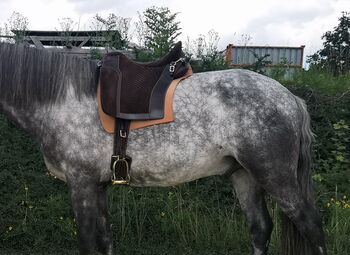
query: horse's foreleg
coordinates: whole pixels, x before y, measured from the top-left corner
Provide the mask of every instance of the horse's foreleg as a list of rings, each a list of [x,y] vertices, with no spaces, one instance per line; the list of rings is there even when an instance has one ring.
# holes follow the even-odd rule
[[[110,225],[108,219],[108,208],[107,201],[108,203],[107,191],[107,187],[106,185],[102,185],[98,187],[98,200],[97,202],[98,206],[97,229],[97,244],[99,249],[102,254],[108,255],[112,255],[113,253],[113,244],[112,233]]]
[[[73,209],[77,225],[79,251],[80,255],[86,255],[93,254],[94,252],[96,240],[96,231],[97,215],[98,211],[97,206],[97,184],[87,178],[80,177],[79,180],[71,178],[68,178],[68,182],[70,190]]]
[[[265,203],[264,194],[263,190],[262,190],[247,171],[243,169],[239,169],[231,175],[231,179],[233,183],[234,188],[242,209],[246,216],[252,241],[253,255],[266,255],[271,234],[273,225]]]

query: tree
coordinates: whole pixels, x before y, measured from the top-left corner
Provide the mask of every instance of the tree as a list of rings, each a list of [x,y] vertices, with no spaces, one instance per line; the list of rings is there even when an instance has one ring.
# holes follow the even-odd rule
[[[223,52],[220,52],[218,49],[219,36],[217,32],[211,29],[206,35],[199,35],[197,39],[196,39],[191,43],[189,39],[185,51],[186,55],[188,55],[192,57],[191,66],[195,72],[201,72],[218,70],[227,69],[228,67],[225,60]]]
[[[100,45],[103,46],[107,46],[116,49],[122,49],[126,47],[128,43],[129,39],[130,18],[125,18],[117,16],[112,13],[105,18],[97,14],[93,19],[93,24],[94,28],[93,29],[97,31],[104,31],[103,35],[107,40],[107,45]]]
[[[311,68],[315,68],[314,67],[327,70],[333,73],[334,76],[337,76],[341,74],[345,74],[350,72],[350,12],[342,12],[342,15],[339,19],[339,24],[335,27],[333,31],[327,31],[324,35],[323,33],[322,39],[325,40],[323,44],[323,48],[314,54],[308,57],[307,62],[311,64]]]
[[[146,9],[143,13],[143,21],[146,27],[145,32],[145,46],[152,51],[153,57],[157,58],[162,56],[167,53],[176,42],[176,38],[181,34],[179,24],[181,23],[176,21],[176,17],[178,13],[171,13],[169,9],[165,7],[153,7]]]
[[[247,34],[241,34],[239,35],[235,32],[233,36],[232,41],[233,45],[238,45],[247,46],[251,44],[252,42],[253,37],[251,35]],[[239,36],[238,40],[237,37],[237,36]]]
[[[139,12],[137,12],[138,16],[138,21],[137,21],[134,23],[135,27],[135,34],[138,45],[143,48],[146,48],[146,37],[148,29],[145,23],[143,15]]]
[[[71,37],[71,32],[73,31],[74,27],[76,24],[73,19],[72,19],[68,17],[64,17],[66,18],[58,19],[59,24],[59,28],[55,30],[61,31],[60,32],[61,36],[63,39],[62,44],[67,47],[69,48],[73,46],[72,44]]]
[[[266,59],[271,56],[269,55],[271,54],[266,54],[263,56],[261,56],[255,52],[251,50],[249,50],[253,55],[256,60],[252,65],[247,68],[253,71],[257,72],[261,74],[265,74],[265,70],[264,70],[266,66],[272,63],[272,61]]]
[[[12,42],[19,43],[23,42],[23,38],[28,30],[28,27],[29,23],[28,18],[24,16],[18,12],[13,12],[9,19],[7,23],[5,23],[5,27],[4,31],[6,36],[11,37],[12,35],[12,39],[8,39],[8,42]],[[16,30],[16,33],[11,32]]]
[[[65,32],[69,32],[73,31],[73,29],[76,24],[71,18],[67,17],[60,19],[58,19],[58,20],[60,27],[58,30]]]

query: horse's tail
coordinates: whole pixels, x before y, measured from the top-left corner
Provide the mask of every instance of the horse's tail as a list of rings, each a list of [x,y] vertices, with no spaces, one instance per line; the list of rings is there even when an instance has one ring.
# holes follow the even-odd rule
[[[300,143],[300,147],[298,164],[297,175],[299,185],[302,193],[307,201],[313,205],[315,200],[311,181],[311,177],[312,173],[311,168],[311,144],[314,138],[311,129],[310,122],[310,118],[305,102],[301,98],[294,96],[302,117]],[[302,236],[293,223],[283,212],[282,215],[282,241],[281,239],[282,253],[280,254],[287,255],[297,255],[312,254],[312,249],[308,241]]]

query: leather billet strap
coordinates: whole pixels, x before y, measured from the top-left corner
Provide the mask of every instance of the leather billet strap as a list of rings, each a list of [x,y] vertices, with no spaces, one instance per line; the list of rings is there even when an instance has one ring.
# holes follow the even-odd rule
[[[130,157],[126,155],[127,144],[128,140],[130,124],[130,120],[120,119],[116,118],[116,122],[115,124],[116,128],[114,138],[113,154],[111,158],[112,181],[113,184],[129,184],[130,180],[130,171],[131,161],[132,161]]]

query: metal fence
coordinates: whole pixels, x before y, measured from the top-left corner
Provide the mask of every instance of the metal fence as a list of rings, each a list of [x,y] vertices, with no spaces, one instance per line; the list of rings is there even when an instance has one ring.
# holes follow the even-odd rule
[[[267,66],[274,66],[283,64],[290,67],[303,67],[303,63],[304,45],[297,47],[287,47],[265,46],[236,46],[231,44],[226,47],[226,59],[227,63],[231,66],[247,66],[252,65],[257,62],[259,58],[263,58],[265,60],[270,62]]]

